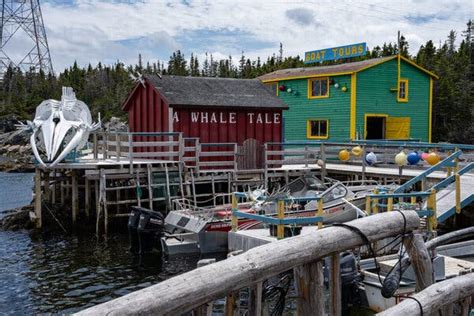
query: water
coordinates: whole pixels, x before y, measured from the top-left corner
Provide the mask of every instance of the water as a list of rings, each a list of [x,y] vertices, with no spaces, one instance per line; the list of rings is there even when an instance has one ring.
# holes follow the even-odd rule
[[[196,267],[198,257],[175,257],[165,260],[156,255],[140,258],[132,256],[128,251],[128,237],[124,235],[113,236],[107,241],[99,241],[93,236],[66,236],[60,235],[32,237],[25,231],[16,232],[0,231],[0,314],[70,313],[126,294],[157,283],[165,279]],[[32,174],[10,174],[0,173],[0,211],[30,203],[31,198]]]

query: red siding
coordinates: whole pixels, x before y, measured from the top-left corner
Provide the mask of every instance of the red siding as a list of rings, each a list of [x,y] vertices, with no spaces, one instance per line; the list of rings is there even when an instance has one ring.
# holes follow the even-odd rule
[[[240,146],[246,139],[253,138],[262,143],[269,142],[280,142],[282,130],[282,109],[275,109],[263,110],[259,109],[194,107],[174,107],[173,112],[173,131],[183,133],[183,137],[199,137],[201,143],[232,143],[237,142]],[[130,105],[128,109],[130,129],[131,132],[170,132],[169,119],[169,106],[151,85],[147,81],[146,88],[140,85],[129,100]],[[136,140],[145,140],[145,137],[136,137]],[[228,150],[221,146],[222,150]]]
[[[281,110],[277,109],[264,111],[256,109],[221,109],[201,107],[174,108],[173,121],[173,130],[183,132],[183,137],[199,137],[201,143],[231,143],[236,142],[240,145],[247,139],[254,138],[262,143],[269,142],[279,142],[281,139]]]

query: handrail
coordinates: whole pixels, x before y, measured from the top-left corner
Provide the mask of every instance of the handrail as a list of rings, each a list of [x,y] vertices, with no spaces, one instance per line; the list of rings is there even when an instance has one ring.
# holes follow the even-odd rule
[[[264,245],[251,249],[244,253],[209,265],[204,266],[169,279],[152,286],[79,312],[77,315],[128,315],[145,314],[178,315],[206,303],[223,297],[244,287],[252,287],[257,283],[289,270],[308,264],[316,262],[332,254],[364,245],[365,243],[357,233],[347,228],[334,226]],[[408,211],[402,216],[399,212],[386,213],[355,220],[347,223],[361,231],[372,242],[415,230],[419,225],[419,218],[415,212]],[[404,230],[404,219],[406,219],[406,225]]]
[[[439,310],[444,307],[467,298],[474,294],[474,273],[470,273],[465,275],[452,278],[436,283],[413,295],[413,299],[405,299],[398,304],[376,315],[383,316],[408,315],[418,316],[416,315],[430,315],[434,314]],[[467,312],[469,309],[469,304],[465,302],[467,306]]]
[[[438,191],[444,188],[450,184],[454,182],[455,182],[456,177],[455,173],[447,178],[441,181],[432,187],[434,189],[437,191]],[[468,172],[473,169],[474,169],[474,162],[472,162],[470,163],[458,171],[457,174],[462,175]]]
[[[430,174],[438,170],[443,167],[449,166],[452,162],[454,159],[459,158],[459,157],[462,153],[462,151],[456,151],[456,152],[452,154],[437,164],[431,167],[415,177],[406,182],[395,190],[394,189],[394,193],[398,193],[402,192],[424,178],[425,178]]]

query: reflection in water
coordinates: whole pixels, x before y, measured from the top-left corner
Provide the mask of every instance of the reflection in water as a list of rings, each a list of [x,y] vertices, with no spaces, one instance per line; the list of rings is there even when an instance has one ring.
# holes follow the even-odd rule
[[[16,313],[21,314],[61,312],[68,313],[92,306],[157,283],[165,279],[196,267],[198,257],[175,257],[161,261],[159,254],[141,258],[132,256],[128,250],[128,240],[126,236],[121,235],[110,238],[108,242],[97,242],[93,236],[86,238],[57,236],[33,241],[26,232],[2,232],[0,234],[0,309],[0,313]]]

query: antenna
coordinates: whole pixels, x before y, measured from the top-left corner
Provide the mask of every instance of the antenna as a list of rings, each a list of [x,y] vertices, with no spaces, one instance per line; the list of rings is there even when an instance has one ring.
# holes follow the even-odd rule
[[[23,71],[38,71],[42,70],[45,74],[53,73],[53,70],[50,53],[45,30],[39,0],[2,0],[0,16],[0,81],[2,80],[7,68],[11,65],[19,68]]]
[[[397,48],[398,54],[401,54],[401,50],[400,43],[401,42],[400,35],[400,30],[398,30],[397,41]]]

